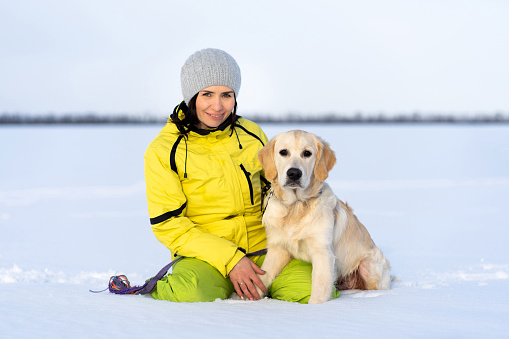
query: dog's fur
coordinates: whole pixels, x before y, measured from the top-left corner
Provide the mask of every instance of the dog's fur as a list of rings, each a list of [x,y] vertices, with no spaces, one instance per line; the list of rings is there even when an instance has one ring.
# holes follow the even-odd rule
[[[312,288],[309,303],[320,303],[330,300],[334,284],[339,289],[364,289],[373,290],[390,288],[390,264],[381,251],[374,243],[366,229],[353,213],[351,208],[336,197],[329,185],[324,182],[336,161],[335,155],[327,143],[311,133],[296,130],[276,135],[257,155],[267,178],[272,183],[272,195],[267,198],[263,222],[266,230],[268,252],[261,268],[267,273],[259,277],[268,289],[276,277],[292,258],[312,263]]]

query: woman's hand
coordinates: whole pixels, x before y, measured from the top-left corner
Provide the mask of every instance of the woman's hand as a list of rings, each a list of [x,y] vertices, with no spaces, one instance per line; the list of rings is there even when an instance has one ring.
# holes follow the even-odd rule
[[[256,289],[255,285],[259,287],[264,293],[268,293],[265,287],[260,279],[257,274],[265,275],[265,272],[259,268],[256,264],[246,257],[243,257],[235,266],[231,271],[229,275],[230,279],[234,286],[235,290],[241,299],[244,299],[244,296],[250,300],[257,300],[261,298]]]

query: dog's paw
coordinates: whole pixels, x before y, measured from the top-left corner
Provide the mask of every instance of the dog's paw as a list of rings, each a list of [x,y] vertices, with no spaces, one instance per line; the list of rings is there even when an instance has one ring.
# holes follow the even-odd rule
[[[329,301],[329,298],[323,298],[312,296],[311,296],[308,302],[308,304],[320,304]]]
[[[242,300],[239,295],[235,292],[233,292],[228,299],[235,300]]]
[[[257,293],[259,294],[260,298],[261,299],[262,299],[266,296],[264,292],[263,291],[262,292],[260,288],[256,286]]]

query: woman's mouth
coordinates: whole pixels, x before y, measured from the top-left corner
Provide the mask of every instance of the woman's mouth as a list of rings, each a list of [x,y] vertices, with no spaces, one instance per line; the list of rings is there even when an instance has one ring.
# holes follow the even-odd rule
[[[221,114],[215,114],[205,113],[212,118],[217,119],[222,118],[222,117],[224,114],[225,113]]]

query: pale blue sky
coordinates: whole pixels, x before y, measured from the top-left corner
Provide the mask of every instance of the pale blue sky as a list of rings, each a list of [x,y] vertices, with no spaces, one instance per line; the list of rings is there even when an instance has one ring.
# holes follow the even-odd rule
[[[358,111],[366,113],[446,113],[509,112],[509,0],[410,0],[249,1],[76,0],[0,0],[0,112],[48,113],[87,112],[167,115],[182,98],[180,87],[180,68],[188,56],[197,50],[208,47],[224,49],[236,59],[242,70],[242,85],[238,99],[241,114],[298,112],[303,115],[330,112],[353,114]]]

